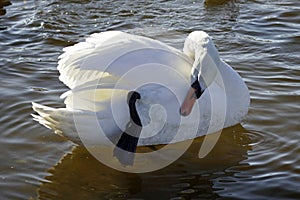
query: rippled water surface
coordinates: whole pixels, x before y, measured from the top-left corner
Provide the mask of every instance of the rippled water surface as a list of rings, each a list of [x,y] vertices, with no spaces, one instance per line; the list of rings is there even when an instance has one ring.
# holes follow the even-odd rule
[[[299,122],[300,102],[300,2],[293,0],[258,0],[254,1],[238,0],[225,1],[219,4],[188,0],[176,1],[105,1],[59,0],[35,1],[17,1],[12,1],[0,10],[0,89],[0,130],[0,199],[174,199],[295,199],[300,199],[300,127]],[[95,159],[82,147],[77,147],[31,120],[31,102],[33,101],[56,107],[64,107],[59,95],[68,89],[58,79],[58,74],[56,70],[57,58],[62,52],[63,47],[82,41],[89,34],[107,30],[121,30],[151,37],[160,40],[177,48],[181,48],[186,35],[193,30],[204,30],[213,37],[223,59],[227,62],[242,76],[249,88],[251,96],[251,107],[248,115],[242,124],[224,130],[217,144],[211,153],[203,159],[197,158],[197,153],[204,138],[195,139],[192,146],[179,160],[162,170],[144,174],[130,174],[118,172],[103,165]],[[1,7],[4,1],[0,1]]]

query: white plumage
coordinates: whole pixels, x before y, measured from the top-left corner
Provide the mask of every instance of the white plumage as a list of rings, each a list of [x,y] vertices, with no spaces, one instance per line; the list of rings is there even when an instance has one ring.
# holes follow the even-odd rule
[[[219,55],[211,39],[206,33],[199,31],[191,33],[186,40],[183,52],[158,41],[143,37],[129,34],[118,31],[110,31],[91,35],[83,42],[65,48],[63,53],[60,57],[58,68],[60,75],[59,79],[72,90],[65,93],[60,97],[65,98],[66,108],[54,109],[33,102],[33,109],[39,115],[33,115],[34,119],[45,126],[66,137],[76,143],[84,142],[93,145],[109,144],[108,138],[114,140],[118,138],[129,120],[128,108],[126,98],[128,91],[137,90],[141,95],[141,99],[137,103],[137,107],[143,126],[142,134],[138,145],[148,145],[172,143],[193,138],[222,129],[239,123],[247,115],[250,99],[248,90],[242,79],[232,68],[219,58]],[[179,108],[191,83],[191,72],[200,65],[200,72],[208,86],[190,115],[186,117],[179,116]]]

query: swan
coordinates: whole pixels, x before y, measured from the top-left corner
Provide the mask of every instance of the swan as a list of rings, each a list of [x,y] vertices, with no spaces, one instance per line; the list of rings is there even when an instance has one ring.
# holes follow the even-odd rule
[[[32,102],[32,108],[38,114],[32,114],[34,119],[57,134],[67,138],[77,144],[104,145],[120,142],[120,137],[133,125],[140,124],[139,128],[134,130],[138,132],[136,144],[138,146],[175,143],[215,132],[227,127],[240,123],[246,116],[250,102],[249,91],[243,79],[226,63],[221,59],[211,37],[205,31],[195,31],[190,33],[185,40],[182,51],[176,49],[159,41],[145,37],[118,31],[108,31],[90,35],[85,41],[63,49],[64,53],[60,56],[57,68],[60,74],[59,80],[71,89],[60,96],[64,99],[65,108],[53,108]]]

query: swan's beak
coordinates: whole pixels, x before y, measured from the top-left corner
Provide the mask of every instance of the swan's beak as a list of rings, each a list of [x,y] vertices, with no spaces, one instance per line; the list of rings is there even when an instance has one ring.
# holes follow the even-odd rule
[[[180,110],[180,114],[183,116],[188,116],[191,112],[195,102],[197,99],[195,92],[195,89],[191,87],[190,88],[185,98],[185,99],[182,104]]]

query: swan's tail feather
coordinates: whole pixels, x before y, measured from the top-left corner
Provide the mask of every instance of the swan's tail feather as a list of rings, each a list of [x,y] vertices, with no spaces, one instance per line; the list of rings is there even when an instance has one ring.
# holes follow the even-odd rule
[[[58,129],[58,122],[52,118],[51,119],[51,114],[52,112],[53,114],[54,108],[49,107],[39,104],[32,102],[32,107],[34,111],[38,113],[38,115],[34,114],[31,114],[31,115],[35,121],[36,121],[43,125],[47,128],[51,129],[57,134],[61,135],[61,130]]]
[[[78,144],[81,144],[80,138],[79,138],[74,125],[73,116],[73,112],[64,108],[58,108],[60,109],[53,108],[36,103],[32,102],[32,106],[33,110],[38,114],[31,114],[34,120],[38,122],[47,128],[51,129],[52,130],[57,134],[70,140]]]
[[[57,129],[55,125],[55,121],[49,117],[46,117],[44,118],[38,115],[32,114],[31,115],[33,118],[33,120],[38,122],[44,126],[49,129],[54,130],[55,133],[59,135],[61,135],[61,131]]]

